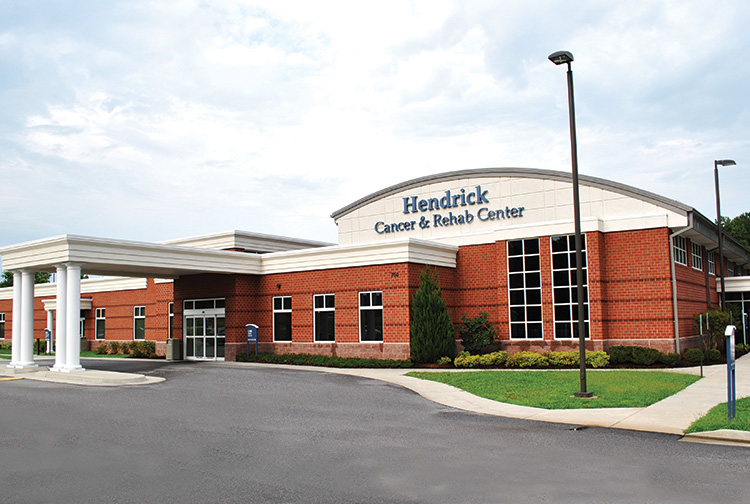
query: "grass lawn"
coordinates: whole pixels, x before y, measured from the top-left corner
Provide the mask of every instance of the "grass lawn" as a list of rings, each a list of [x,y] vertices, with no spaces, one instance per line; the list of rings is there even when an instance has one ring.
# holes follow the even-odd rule
[[[614,408],[637,407],[646,407],[680,391],[701,378],[695,375],[658,371],[616,370],[587,370],[587,389],[594,393],[595,398],[587,399],[573,397],[574,393],[580,390],[579,370],[561,370],[557,371],[482,371],[460,372],[409,372],[408,376],[445,383],[479,396],[501,402],[550,409]]]
[[[750,431],[750,397],[736,400],[736,415],[734,419],[729,422],[728,418],[727,403],[720,404],[711,409],[705,416],[695,421],[685,432],[689,433],[713,431],[722,429]]]

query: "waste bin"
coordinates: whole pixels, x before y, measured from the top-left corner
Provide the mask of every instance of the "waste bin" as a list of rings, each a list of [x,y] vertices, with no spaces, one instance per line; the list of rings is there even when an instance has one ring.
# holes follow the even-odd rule
[[[166,345],[166,360],[182,360],[181,340],[172,338],[167,340]]]
[[[80,338],[80,350],[81,352],[85,352],[89,351],[90,347],[89,342],[86,338]]]

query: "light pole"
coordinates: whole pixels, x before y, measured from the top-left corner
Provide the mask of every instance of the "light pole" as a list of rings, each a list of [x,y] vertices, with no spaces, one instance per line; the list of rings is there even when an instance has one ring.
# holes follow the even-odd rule
[[[585,324],[585,304],[583,284],[583,270],[582,245],[579,189],[576,134],[574,103],[573,78],[571,66],[573,55],[567,51],[559,51],[552,54],[548,57],[555,65],[567,64],[567,78],[571,148],[572,170],[574,218],[576,252],[575,250],[576,264],[577,298],[577,310],[580,371],[580,391],[575,393],[575,397],[592,397],[594,393],[587,391],[586,377],[585,342],[586,329]]]
[[[726,307],[725,282],[724,266],[723,243],[723,237],[720,207],[719,179],[718,170],[718,166],[733,166],[737,164],[734,160],[724,159],[726,160],[714,160],[714,167],[715,191],[717,217],[719,250],[720,280],[721,291],[720,300],[720,306],[723,311]]]

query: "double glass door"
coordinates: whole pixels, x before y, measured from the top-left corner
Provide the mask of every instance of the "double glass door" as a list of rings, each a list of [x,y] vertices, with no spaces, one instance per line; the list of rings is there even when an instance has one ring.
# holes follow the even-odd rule
[[[225,333],[224,322],[224,317],[210,316],[204,316],[200,317],[186,317],[185,321],[186,325],[185,343],[186,345],[186,358],[214,360],[224,360],[224,354]]]
[[[197,360],[224,360],[225,354],[225,320],[223,302],[221,307],[202,308],[197,306],[193,309],[188,308],[188,302],[186,302],[184,321],[185,358]]]

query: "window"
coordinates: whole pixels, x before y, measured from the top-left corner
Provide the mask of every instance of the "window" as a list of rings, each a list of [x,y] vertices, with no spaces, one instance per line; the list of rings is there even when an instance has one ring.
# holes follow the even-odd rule
[[[134,307],[134,340],[145,340],[145,306]]]
[[[96,322],[95,339],[100,340],[105,340],[105,308],[96,308]]]
[[[292,341],[292,323],[291,325],[292,313],[291,296],[287,296],[283,297],[273,297],[273,321],[274,341]]]
[[[326,294],[324,295],[314,295],[314,301],[315,341],[335,341],[335,298],[333,294]]]
[[[692,242],[691,241],[692,259],[692,268],[701,271],[703,270],[703,265],[702,246],[696,243]]]
[[[173,333],[174,311],[174,304],[175,303],[171,302],[168,305],[169,317],[168,334],[168,338],[171,339],[173,338]]]
[[[5,313],[0,313],[0,339],[4,339],[5,337]]]
[[[560,339],[578,338],[578,301],[576,255],[575,235],[551,237],[553,298],[555,330],[555,338]],[[585,335],[589,338],[589,318],[586,245],[586,236],[582,234],[582,256]]]
[[[674,250],[674,257],[675,263],[687,266],[687,252],[686,239],[681,236],[676,236],[673,238]]]
[[[728,266],[727,268],[728,272],[727,273],[727,277],[731,277],[734,276],[734,263],[730,262],[732,261],[727,261]]]
[[[708,266],[708,273],[711,274],[715,275],[715,253],[713,252],[707,252]]]
[[[542,303],[539,240],[538,238],[531,239],[508,241],[507,245],[508,257],[508,278],[510,325],[510,339],[539,339],[543,338],[542,321]]]
[[[371,292],[359,292],[360,326],[360,341],[383,341],[383,298],[382,291],[375,291]]]

